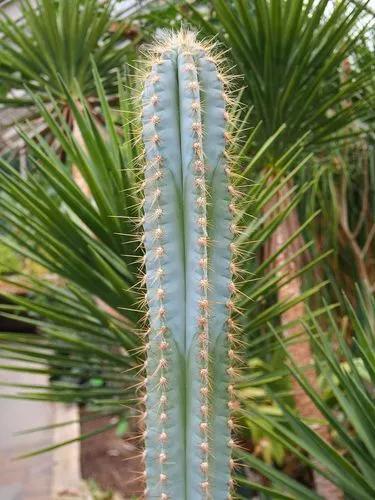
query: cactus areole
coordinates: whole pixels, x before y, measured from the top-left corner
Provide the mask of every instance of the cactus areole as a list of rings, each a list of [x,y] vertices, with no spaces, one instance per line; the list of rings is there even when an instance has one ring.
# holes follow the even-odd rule
[[[228,166],[225,152],[227,115],[224,85],[216,61],[207,45],[199,43],[191,31],[166,35],[150,49],[150,67],[144,82],[142,97],[142,136],[145,150],[144,181],[144,211],[145,281],[147,289],[148,321],[146,375],[144,383],[145,419],[145,498],[184,500],[212,499],[217,500],[230,498],[231,486],[230,472],[232,444],[230,410],[233,390],[231,383],[233,351],[230,344],[232,333],[230,316],[233,290],[231,261],[233,230],[231,195]]]

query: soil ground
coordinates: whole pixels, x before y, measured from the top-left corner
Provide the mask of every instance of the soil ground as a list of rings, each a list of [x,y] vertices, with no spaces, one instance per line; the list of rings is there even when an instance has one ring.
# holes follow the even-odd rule
[[[140,477],[143,469],[140,457],[141,450],[137,447],[138,443],[131,435],[120,438],[116,435],[115,429],[111,429],[81,442],[81,465],[82,477],[86,480],[93,479],[100,488],[106,491],[119,492],[124,499],[138,499],[142,494],[144,486]],[[85,434],[105,425],[110,422],[110,418],[105,417],[91,421],[81,421],[81,433]],[[85,411],[81,411],[81,417],[85,415]]]

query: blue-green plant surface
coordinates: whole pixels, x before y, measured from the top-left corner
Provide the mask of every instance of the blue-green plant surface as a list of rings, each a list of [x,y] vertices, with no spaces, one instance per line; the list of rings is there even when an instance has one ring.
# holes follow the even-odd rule
[[[207,47],[197,42],[193,33],[182,31],[176,34],[167,34],[149,50],[151,69],[145,81],[142,100],[143,141],[145,145],[144,234],[147,295],[149,322],[146,369],[146,470],[147,492],[151,497],[189,499],[207,498],[226,499],[230,488],[231,421],[229,417],[233,352],[230,341],[232,334],[230,314],[234,289],[231,264],[233,231],[232,208],[232,187],[229,180],[229,168],[225,153],[227,112],[224,85],[214,58]]]

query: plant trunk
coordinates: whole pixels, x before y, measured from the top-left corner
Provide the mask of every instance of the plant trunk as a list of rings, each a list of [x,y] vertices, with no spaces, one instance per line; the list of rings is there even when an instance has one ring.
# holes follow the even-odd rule
[[[72,165],[72,175],[73,179],[76,184],[87,198],[89,199],[93,198],[89,187],[86,181],[80,171],[76,165]],[[75,139],[80,147],[84,148],[84,142],[78,125],[74,119],[72,119],[72,134]]]
[[[62,113],[71,131],[73,137],[76,141],[78,146],[85,150],[85,146],[83,138],[78,125],[74,117],[72,110],[67,106],[62,109]],[[90,189],[86,181],[77,166],[73,164],[71,170],[72,177],[74,181],[77,186],[88,199],[92,199],[92,195]],[[65,153],[63,150],[61,153],[63,162],[65,158]],[[77,100],[76,104],[81,110],[82,108],[81,104]]]
[[[304,374],[309,383],[314,389],[318,389],[317,376],[314,366],[313,357],[308,336],[301,332],[300,322],[306,313],[303,300],[281,314],[281,324],[286,327],[283,332],[285,338],[289,338],[299,334],[298,340],[291,343],[287,346],[288,351],[295,364],[304,369]],[[277,256],[275,267],[281,267],[280,273],[288,278],[295,275],[295,277],[279,287],[278,292],[278,302],[281,303],[289,301],[301,296],[302,292],[302,279],[296,275],[302,264],[300,257],[288,261],[304,244],[303,237],[300,235]],[[269,256],[276,253],[292,236],[300,227],[297,210],[293,209],[289,214],[278,226],[273,233],[266,251]],[[313,402],[293,377],[292,382],[293,395],[297,409],[302,418],[319,421],[325,419]],[[343,498],[341,491],[332,483],[324,477],[314,472],[314,482],[317,493],[327,500],[334,500]],[[278,204],[282,198],[284,203],[276,210],[282,211],[293,201],[287,196],[291,189],[291,184],[286,184],[278,192],[270,202],[269,208]],[[314,428],[321,438],[329,442],[330,436],[328,424],[316,424]]]

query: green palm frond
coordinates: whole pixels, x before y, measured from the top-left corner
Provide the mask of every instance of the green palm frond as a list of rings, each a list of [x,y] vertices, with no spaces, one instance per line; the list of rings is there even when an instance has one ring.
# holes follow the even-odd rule
[[[124,37],[125,22],[116,27],[113,15],[113,2],[99,2],[95,0],[77,0],[53,2],[49,0],[39,0],[35,5],[26,0],[21,1],[21,18],[16,20],[9,19],[3,11],[0,17],[0,50],[1,68],[0,77],[3,82],[9,82],[10,88],[24,91],[25,85],[44,98],[49,98],[46,94],[47,89],[56,98],[66,99],[61,82],[61,77],[74,96],[76,88],[75,81],[77,81],[82,92],[86,96],[96,95],[95,83],[92,77],[90,58],[94,60],[102,79],[104,88],[109,95],[116,93],[116,70],[124,64],[124,56],[129,50],[129,41]],[[4,101],[9,105],[29,105],[33,103],[25,93],[23,97],[10,97]]]
[[[271,419],[263,414],[263,422],[272,423],[273,439],[278,440],[293,453],[297,453],[300,459],[336,484],[350,498],[359,498],[370,499],[375,495],[375,485],[373,472],[375,431],[374,396],[375,376],[374,343],[374,323],[375,305],[374,298],[370,296],[364,297],[359,291],[357,312],[347,299],[347,310],[353,337],[351,347],[346,342],[348,331],[339,325],[332,315],[327,311],[327,326],[325,330],[312,316],[309,324],[304,324],[316,351],[315,361],[324,382],[333,394],[336,403],[333,407],[308,383],[302,371],[289,359],[289,370],[309,395],[321,412],[336,438],[334,444],[328,444],[314,431],[309,422],[304,422],[282,403],[283,419]],[[283,485],[271,470],[267,470],[244,452],[240,455],[245,463],[261,472],[283,491],[293,493],[292,485],[286,483],[290,479],[286,477]],[[245,413],[246,417],[261,425],[257,410]],[[310,460],[298,450],[308,452]],[[337,348],[333,347],[332,336],[337,342]]]
[[[20,2],[21,18],[14,20],[8,17],[5,12],[0,13],[0,82],[5,89],[0,98],[2,109],[13,107],[22,108],[13,113],[3,113],[1,154],[14,153],[25,148],[24,142],[12,131],[15,123],[20,123],[29,136],[40,134],[49,142],[59,146],[54,135],[49,128],[39,107],[31,97],[27,90],[31,90],[52,111],[61,113],[65,121],[72,130],[77,129],[74,114],[70,108],[70,102],[77,104],[81,93],[84,97],[96,120],[103,124],[95,81],[91,68],[93,61],[102,80],[102,84],[109,99],[117,99],[117,71],[134,59],[134,43],[138,35],[136,31],[129,31],[129,21],[119,20],[114,13],[112,1],[104,2],[97,0],[76,0],[62,1],[40,0],[33,2],[24,0]],[[59,104],[58,109],[51,105],[51,98]],[[65,89],[69,91],[69,100]]]
[[[39,137],[33,139],[23,136],[33,154],[34,173],[25,181],[10,164],[1,159],[0,173],[2,188],[0,196],[1,225],[4,243],[24,257],[39,264],[46,271],[42,276],[18,275],[3,277],[9,284],[21,286],[26,292],[25,296],[8,296],[13,305],[3,305],[3,314],[10,319],[27,313],[23,320],[35,326],[44,335],[29,338],[22,335],[1,333],[3,357],[18,360],[17,370],[41,370],[57,382],[43,388],[23,389],[24,397],[68,401],[95,401],[100,408],[102,400],[120,401],[124,404],[129,395],[124,392],[124,384],[134,387],[134,369],[140,358],[139,325],[143,312],[139,310],[136,286],[138,279],[138,263],[141,253],[134,229],[134,219],[139,215],[137,194],[128,188],[135,185],[134,159],[139,153],[137,146],[124,147],[121,129],[125,122],[128,137],[134,143],[134,133],[123,86],[119,91],[122,111],[115,112],[109,108],[98,73],[94,66],[93,78],[96,83],[107,133],[102,133],[82,97],[80,110],[71,99],[66,86],[66,98],[79,125],[83,140],[79,141],[73,135],[59,112],[58,104],[53,100],[54,110],[49,111],[40,98],[33,94],[34,103],[62,146],[67,159],[65,164],[51,145]],[[69,166],[72,161],[79,168],[92,193],[92,199],[88,200],[72,179]],[[96,377],[102,381],[103,387],[89,386]],[[61,381],[69,382],[70,386],[62,390]]]

